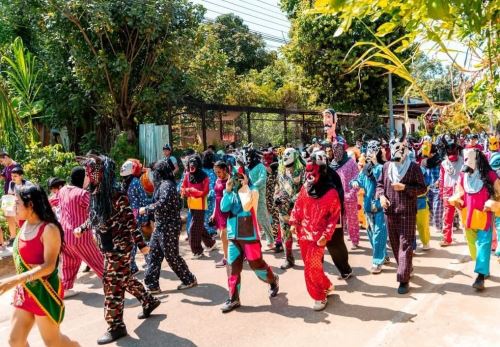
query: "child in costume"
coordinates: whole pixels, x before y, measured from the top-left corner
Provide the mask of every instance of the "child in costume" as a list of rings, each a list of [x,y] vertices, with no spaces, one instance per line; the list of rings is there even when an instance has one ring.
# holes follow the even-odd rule
[[[461,214],[471,257],[476,261],[475,271],[478,275],[473,284],[473,288],[477,290],[483,290],[485,287],[484,283],[486,277],[490,276],[490,260],[492,236],[492,228],[494,221],[494,212],[499,212],[498,203],[495,201],[500,194],[500,182],[495,171],[493,171],[484,154],[476,148],[472,147],[464,150],[464,164],[455,193],[449,200],[450,204],[462,209]]]
[[[237,176],[228,180],[221,203],[221,211],[230,215],[227,224],[227,236],[229,241],[228,252],[228,278],[229,298],[223,305],[221,309],[223,313],[230,312],[241,305],[239,296],[241,284],[241,274],[243,267],[244,257],[255,272],[258,278],[270,285],[269,292],[269,297],[275,297],[279,290],[279,278],[273,272],[267,263],[263,260],[259,235],[259,226],[257,222],[257,215],[258,205],[260,201],[259,196],[259,191],[254,187],[249,185],[249,181],[243,167],[239,167]]]
[[[321,161],[317,161],[314,152],[306,166],[306,181],[299,194],[294,207],[291,213],[290,222],[297,234],[302,257],[304,262],[304,273],[307,291],[314,301],[313,309],[317,311],[323,310],[327,304],[327,297],[333,290],[333,285],[324,273],[323,266],[324,249],[333,234],[342,231],[335,228],[340,217],[341,205],[338,194],[328,177],[327,168]]]
[[[356,179],[351,182],[351,186],[362,188],[365,192],[363,203],[363,207],[368,223],[367,233],[373,250],[371,273],[376,274],[382,272],[382,266],[388,259],[386,250],[387,236],[387,232],[384,213],[379,199],[375,197],[377,181],[381,175],[384,161],[382,157],[382,152],[378,141],[368,141],[366,157],[366,163]]]
[[[299,153],[293,148],[286,148],[280,160],[276,188],[274,192],[274,201],[279,213],[279,220],[282,237],[282,241],[285,246],[285,262],[280,268],[285,270],[294,266],[295,260],[292,251],[293,240],[291,235],[289,222],[290,212],[293,207],[298,194],[303,184],[303,164],[299,157]]]

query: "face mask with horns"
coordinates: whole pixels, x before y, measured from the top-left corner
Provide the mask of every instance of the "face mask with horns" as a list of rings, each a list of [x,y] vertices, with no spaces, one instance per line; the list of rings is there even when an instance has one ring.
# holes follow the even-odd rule
[[[392,138],[389,143],[391,155],[391,161],[398,163],[403,162],[409,154],[409,150],[406,138],[407,134],[406,126],[402,126],[402,133],[401,137],[397,138]]]

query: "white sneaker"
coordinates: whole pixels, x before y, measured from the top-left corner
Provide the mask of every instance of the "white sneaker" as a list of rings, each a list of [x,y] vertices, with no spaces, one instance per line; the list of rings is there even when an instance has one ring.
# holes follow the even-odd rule
[[[79,293],[78,292],[71,289],[69,289],[64,291],[64,299],[70,298],[75,296]]]
[[[215,243],[214,242],[213,246],[205,248],[206,253],[207,252],[211,252],[217,249],[217,244]]]
[[[8,257],[12,256],[12,251],[6,247],[4,246],[0,246],[0,258],[7,257]]]
[[[201,253],[199,254],[192,254],[194,255],[190,258],[194,260],[202,258],[204,255],[205,254]]]
[[[422,250],[425,251],[427,251],[431,249],[430,245],[427,243],[428,244],[423,244],[422,246]]]
[[[326,308],[327,304],[327,299],[325,299],[321,301],[315,301],[313,306],[313,310],[316,311],[320,311]]]
[[[378,274],[382,272],[382,265],[374,265],[376,264],[372,265],[371,269],[371,273],[374,274]]]

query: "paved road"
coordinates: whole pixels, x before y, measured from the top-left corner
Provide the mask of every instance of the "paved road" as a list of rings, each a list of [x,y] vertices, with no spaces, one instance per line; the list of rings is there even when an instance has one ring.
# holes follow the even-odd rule
[[[438,248],[438,237],[435,232],[431,245],[437,247],[426,253],[418,251],[414,260],[415,274],[411,282],[411,293],[403,297],[396,293],[395,270],[394,262],[386,267],[381,275],[371,275],[368,270],[370,266],[370,250],[366,235],[362,231],[361,249],[350,252],[350,260],[356,276],[346,282],[336,279],[337,273],[327,255],[326,270],[337,288],[324,312],[315,312],[310,309],[312,302],[305,289],[302,261],[298,261],[297,268],[284,273],[277,268],[282,260],[274,254],[266,254],[265,258],[280,275],[281,291],[277,298],[270,300],[267,296],[267,285],[258,281],[254,274],[246,266],[242,282],[242,308],[225,315],[218,310],[227,297],[225,270],[214,268],[214,262],[222,257],[217,252],[203,260],[188,260],[188,264],[196,275],[200,284],[197,288],[181,292],[174,290],[179,283],[165,263],[161,283],[164,292],[160,297],[163,304],[148,321],[140,321],[135,318],[141,308],[135,298],[127,297],[125,319],[130,336],[118,341],[114,346],[288,346],[420,346],[500,346],[500,332],[498,321],[500,306],[500,265],[492,256],[492,276],[487,282],[487,290],[479,294],[470,287],[474,280],[473,263],[468,261],[466,245],[462,234],[457,235],[458,245],[446,248]],[[95,341],[105,330],[102,306],[103,296],[99,280],[92,274],[81,274],[75,289],[82,292],[77,296],[67,300],[67,314],[61,329],[84,346],[96,346]],[[9,305],[10,295],[0,296],[0,346],[6,345],[10,312]],[[31,346],[42,346],[38,332],[34,329],[29,338]],[[186,243],[182,241],[182,253],[189,254]]]

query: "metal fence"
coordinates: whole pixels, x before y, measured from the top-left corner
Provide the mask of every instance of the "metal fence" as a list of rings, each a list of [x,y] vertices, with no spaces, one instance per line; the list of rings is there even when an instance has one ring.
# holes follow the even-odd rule
[[[163,157],[163,153],[162,149],[165,144],[170,144],[169,131],[168,125],[144,124],[139,124],[139,153],[141,158],[144,158],[146,165],[151,163],[157,161]]]

